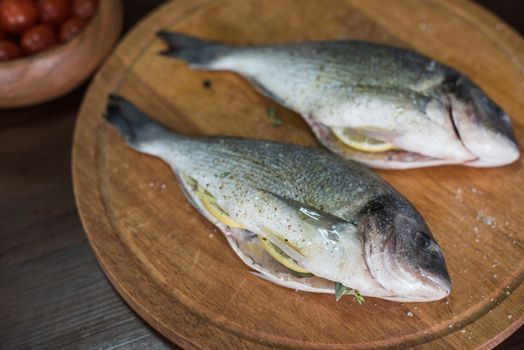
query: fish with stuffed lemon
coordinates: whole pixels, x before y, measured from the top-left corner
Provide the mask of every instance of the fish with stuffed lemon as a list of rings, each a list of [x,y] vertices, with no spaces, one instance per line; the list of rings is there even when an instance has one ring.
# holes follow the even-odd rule
[[[186,196],[198,211],[222,231],[231,247],[244,263],[253,269],[258,276],[285,287],[311,292],[336,293],[338,298],[343,292],[398,301],[432,301],[446,297],[450,292],[451,284],[442,252],[423,219],[407,200],[367,168],[321,149],[275,142],[219,137],[191,138],[174,133],[150,118],[125,99],[112,95],[108,106],[106,118],[115,128],[127,144],[136,151],[158,157],[168,164],[175,173]]]
[[[205,70],[232,71],[245,77],[263,93],[283,105],[299,113],[310,126],[319,141],[330,150],[338,154],[376,168],[402,169],[451,164],[459,164],[475,167],[494,167],[512,163],[520,156],[508,115],[468,78],[455,70],[412,51],[380,44],[355,40],[293,43],[282,45],[230,45],[197,39],[183,34],[162,31],[157,35],[169,45],[164,55],[185,61],[192,68]]]

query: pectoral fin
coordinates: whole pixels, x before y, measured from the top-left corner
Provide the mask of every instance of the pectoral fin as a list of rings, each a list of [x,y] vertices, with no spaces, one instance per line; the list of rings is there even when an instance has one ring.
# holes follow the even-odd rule
[[[297,212],[302,220],[320,229],[331,230],[335,227],[342,224],[351,224],[355,226],[357,225],[339,217],[295,200],[266,190],[260,189],[263,192],[273,197],[288,207],[291,208]]]

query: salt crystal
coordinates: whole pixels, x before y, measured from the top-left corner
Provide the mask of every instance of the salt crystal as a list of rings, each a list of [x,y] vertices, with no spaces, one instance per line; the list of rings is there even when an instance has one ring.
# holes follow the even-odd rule
[[[492,228],[496,228],[495,218],[493,217],[487,216],[482,213],[483,212],[478,212],[476,218],[477,221],[481,221],[485,224],[492,227]]]
[[[510,315],[507,316],[508,319],[511,319],[512,317],[511,313]]]
[[[466,333],[466,330],[465,329],[461,329],[460,333],[461,332],[462,333]]]
[[[162,184],[161,187],[163,189],[165,189],[167,186],[164,184]]]
[[[413,313],[409,311],[408,313],[407,311],[406,315],[409,317],[413,317],[415,315]]]

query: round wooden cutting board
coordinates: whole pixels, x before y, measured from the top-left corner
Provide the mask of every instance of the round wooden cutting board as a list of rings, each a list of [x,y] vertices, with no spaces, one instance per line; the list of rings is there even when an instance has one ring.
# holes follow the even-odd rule
[[[102,119],[108,93],[119,93],[174,130],[189,135],[228,135],[318,145],[309,129],[298,115],[261,96],[243,79],[231,73],[192,71],[184,63],[157,55],[165,46],[154,36],[159,29],[167,29],[227,43],[242,44],[286,43],[309,40],[362,39],[411,48],[465,72],[511,115],[518,142],[524,145],[524,41],[501,21],[472,3],[463,1],[379,0],[273,0],[176,0],[158,9],[127,36],[94,80],[84,100],[76,129],[73,154],[73,171],[76,200],[86,232],[99,261],[119,293],[151,325],[175,343],[192,348],[247,349],[273,347],[311,349],[372,348],[490,348],[502,341],[524,322],[524,232],[524,170],[522,158],[510,167],[479,169],[455,166],[403,171],[378,171],[419,209],[442,246],[453,284],[452,294],[445,300],[429,303],[398,303],[368,298],[363,305],[354,304],[349,296],[336,303],[333,295],[310,294],[282,288],[253,276],[229,247],[224,237],[186,202],[170,169],[161,160],[132,151]],[[274,126],[266,112],[272,105],[284,125]]]

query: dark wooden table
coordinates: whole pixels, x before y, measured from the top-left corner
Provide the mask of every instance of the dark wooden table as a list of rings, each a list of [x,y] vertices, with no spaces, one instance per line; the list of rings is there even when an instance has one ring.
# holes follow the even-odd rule
[[[0,349],[114,349],[118,348],[147,349],[170,349],[176,347],[144,323],[125,303],[111,286],[97,263],[84,234],[75,206],[71,180],[71,144],[76,115],[87,83],[63,98],[37,107],[15,110],[0,110]],[[524,30],[524,0],[477,0],[509,23],[522,34]],[[163,1],[159,0],[125,0],[125,30]],[[524,348],[524,328],[522,328],[496,349],[511,349]]]

